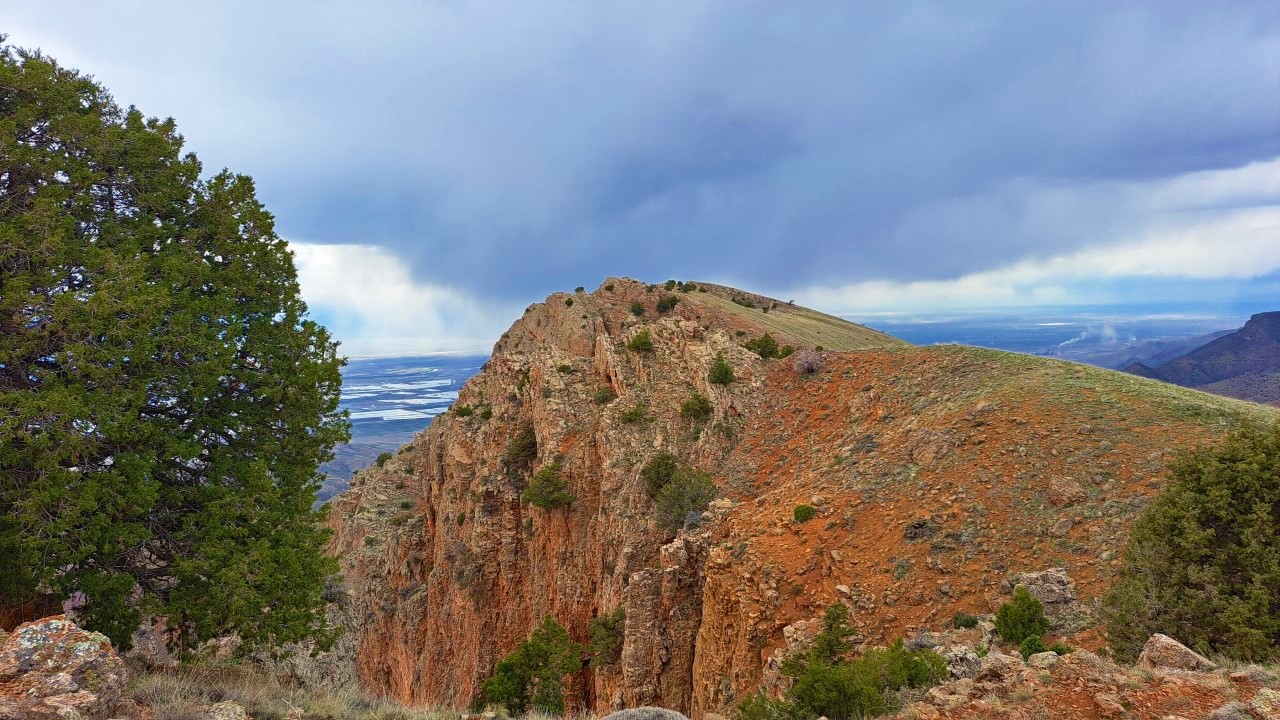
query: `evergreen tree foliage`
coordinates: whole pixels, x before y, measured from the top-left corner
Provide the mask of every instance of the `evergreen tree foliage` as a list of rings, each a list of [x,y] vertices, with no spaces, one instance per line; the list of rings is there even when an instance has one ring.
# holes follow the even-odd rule
[[[644,480],[646,492],[651,499],[655,499],[663,488],[670,482],[678,467],[678,458],[669,452],[660,452],[650,459],[641,471],[641,476]]]
[[[592,619],[588,626],[590,663],[593,668],[601,668],[615,665],[620,659],[624,639],[625,621],[625,610],[619,606],[612,613]]]
[[[517,649],[497,663],[494,675],[482,684],[483,703],[503,706],[511,716],[522,715],[531,708],[552,715],[560,715],[564,713],[563,683],[564,677],[581,670],[583,648],[572,640],[565,628],[548,615],[542,622]]]
[[[547,510],[568,506],[577,499],[569,490],[567,483],[560,474],[561,466],[559,462],[553,462],[540,469],[535,475],[529,486],[522,495],[522,500],[542,509]]]
[[[1017,587],[1012,602],[1003,604],[997,611],[995,622],[996,629],[1001,638],[1007,642],[1018,644],[1029,637],[1041,637],[1049,630],[1049,622],[1044,612],[1042,603],[1028,592],[1025,587]]]
[[[710,475],[704,471],[688,466],[678,466],[670,480],[657,494],[655,502],[655,511],[659,528],[671,533],[686,525],[691,513],[701,513],[718,494],[718,489]]]
[[[641,329],[628,341],[627,348],[635,352],[651,352],[654,348],[654,343],[649,329]]]
[[[1280,658],[1280,425],[1248,427],[1232,434],[1221,447],[1190,451],[1170,465],[1168,484],[1134,524],[1117,581],[1104,600],[1103,609],[1110,644],[1121,658],[1134,658],[1152,632],[1164,633],[1203,653],[1219,653],[1240,660],[1259,662]]]
[[[708,381],[714,384],[727,385],[733,382],[735,378],[734,372],[731,364],[725,359],[723,355],[717,355],[711,366],[708,375]]]
[[[737,717],[741,720],[807,720],[818,717],[842,720],[879,716],[895,710],[900,703],[893,693],[910,688],[925,688],[947,677],[946,661],[933,650],[908,650],[900,639],[887,648],[872,649],[859,657],[849,659],[856,630],[849,624],[848,610],[838,602],[828,608],[823,617],[823,628],[807,651],[788,658],[782,663],[782,672],[795,680],[784,700],[771,700],[761,695],[746,699],[739,707]]]
[[[162,613],[186,646],[233,632],[252,646],[326,636],[321,597],[325,580],[337,567],[321,552],[327,538],[313,509],[319,464],[331,458],[333,445],[348,438],[348,423],[338,408],[341,358],[328,332],[306,316],[290,249],[275,233],[273,217],[257,201],[252,179],[225,170],[205,179],[196,156],[184,153],[174,120],[148,119],[135,108],[121,109],[102,86],[40,54],[5,46],[0,58],[0,606],[47,594],[59,599],[83,591],[85,623],[124,648],[144,613]]]
[[[681,416],[695,422],[704,423],[710,419],[714,411],[714,407],[707,397],[699,393],[695,392],[686,400],[681,404],[680,411]]]

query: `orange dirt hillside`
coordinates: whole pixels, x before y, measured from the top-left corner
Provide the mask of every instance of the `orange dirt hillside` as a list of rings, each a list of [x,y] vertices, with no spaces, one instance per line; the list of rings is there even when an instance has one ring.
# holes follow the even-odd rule
[[[917,348],[867,328],[772,299],[715,285],[665,286],[613,278],[592,292],[558,293],[529,308],[496,345],[486,368],[462,388],[456,406],[388,461],[360,472],[328,513],[346,584],[345,622],[361,680],[367,687],[411,704],[463,707],[475,700],[480,684],[546,614],[585,643],[592,618],[625,610],[622,650],[617,661],[582,671],[566,696],[571,711],[659,705],[690,713],[730,712],[747,693],[776,679],[776,660],[830,602],[845,602],[869,644],[949,627],[955,611],[985,613],[1007,597],[1014,574],[1064,567],[1076,595],[1060,609],[1059,626],[1076,646],[1096,648],[1103,642],[1091,613],[1135,515],[1161,487],[1165,464],[1175,451],[1216,440],[1247,417],[1277,417],[1274,410],[1101,369],[1027,356],[952,346]],[[662,450],[712,474],[723,496],[675,536],[660,529],[640,469]],[[797,375],[791,358],[765,360],[741,345],[766,333],[797,348],[824,347],[821,370]],[[574,501],[542,510],[520,500],[535,471],[555,463]],[[532,431],[537,446],[531,459],[514,464],[503,459],[520,435]],[[734,368],[729,385],[709,383],[708,372],[719,355]],[[680,410],[696,394],[710,401],[711,417],[701,421]],[[817,516],[804,523],[792,519],[797,504],[813,505]],[[651,350],[628,347],[641,332],[649,334]]]

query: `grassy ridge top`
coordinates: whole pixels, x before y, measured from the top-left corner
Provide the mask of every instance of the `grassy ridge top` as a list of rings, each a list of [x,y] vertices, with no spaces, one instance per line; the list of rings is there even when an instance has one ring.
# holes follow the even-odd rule
[[[682,294],[681,299],[708,306],[718,313],[757,327],[774,335],[798,342],[802,346],[821,347],[831,350],[855,350],[890,347],[907,347],[908,343],[892,336],[852,322],[807,308],[763,296],[709,283],[696,282],[697,286],[708,291]],[[741,303],[750,303],[753,308]]]

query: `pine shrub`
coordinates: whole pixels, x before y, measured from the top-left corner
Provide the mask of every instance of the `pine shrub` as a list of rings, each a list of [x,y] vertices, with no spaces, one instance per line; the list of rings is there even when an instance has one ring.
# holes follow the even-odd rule
[[[1017,644],[1030,637],[1040,638],[1049,628],[1049,622],[1044,612],[1042,603],[1034,597],[1023,587],[1017,587],[1012,602],[1004,604],[998,609],[995,620],[996,629],[1001,638],[1007,642]]]
[[[686,400],[681,404],[680,411],[682,417],[700,423],[704,423],[711,418],[714,410],[713,405],[707,397],[695,392]]]
[[[796,522],[801,523],[807,522],[815,517],[817,511],[813,506],[806,504],[796,505],[793,511],[793,517]]]
[[[557,717],[564,713],[563,682],[565,677],[581,670],[582,647],[571,639],[566,629],[548,615],[542,622],[516,650],[498,662],[493,676],[482,684],[483,703],[501,706],[512,716],[524,715],[530,708]]]
[[[1267,427],[1246,427],[1231,434],[1220,447],[1195,450],[1182,455],[1169,466],[1169,483],[1133,525],[1117,582],[1104,599],[1102,613],[1111,646],[1121,660],[1133,660],[1151,633],[1165,633],[1202,653],[1216,653],[1241,661],[1262,662],[1280,659],[1280,422]]]
[[[725,359],[723,355],[718,354],[712,364],[708,373],[708,381],[713,384],[723,385],[727,385],[733,382],[735,378],[734,372],[731,364]]]
[[[688,524],[692,515],[700,514],[718,494],[718,489],[708,473],[699,469],[681,465],[675,470],[670,479],[658,492],[655,499],[655,511],[658,527],[671,534]]]
[[[619,606],[612,613],[592,619],[588,627],[590,662],[592,668],[601,668],[616,665],[620,659],[624,640],[625,620],[625,610]]]
[[[634,352],[651,352],[654,348],[654,343],[649,329],[642,329],[635,334],[627,343],[628,349]]]
[[[539,470],[534,476],[529,486],[521,496],[522,500],[544,510],[549,510],[568,506],[575,501],[576,497],[569,492],[568,485],[560,473],[561,467],[560,462],[552,462]]]

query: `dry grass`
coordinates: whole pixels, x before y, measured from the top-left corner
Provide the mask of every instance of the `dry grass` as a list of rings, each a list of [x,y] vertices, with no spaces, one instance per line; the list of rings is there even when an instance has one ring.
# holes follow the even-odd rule
[[[285,682],[259,668],[227,665],[189,666],[171,671],[139,675],[131,684],[126,697],[149,712],[153,720],[205,720],[204,708],[215,703],[227,701],[239,704],[256,720],[287,720],[291,717],[307,720],[457,720],[459,713],[437,709],[408,708],[389,700],[372,698],[355,689],[307,689]]]
[[[760,296],[706,283],[697,283],[710,289],[707,293],[694,292],[680,295],[681,299],[712,307],[720,314],[739,317],[762,329],[780,337],[780,342],[795,340],[803,346],[820,346],[828,350],[855,350],[883,347],[907,347],[906,342],[875,330],[840,318],[796,305],[790,305]],[[758,304],[777,303],[767,314],[758,308],[746,308],[731,301],[731,296],[745,296]]]

